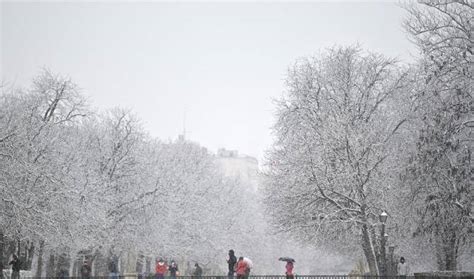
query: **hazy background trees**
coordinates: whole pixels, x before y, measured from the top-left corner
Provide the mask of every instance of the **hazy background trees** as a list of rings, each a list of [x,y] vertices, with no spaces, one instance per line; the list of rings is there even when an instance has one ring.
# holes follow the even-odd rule
[[[227,251],[232,248],[262,264],[255,271],[277,265],[276,257],[265,258],[267,233],[258,199],[254,192],[253,181],[246,181],[236,177],[227,177],[216,162],[215,156],[198,144],[182,140],[164,142],[150,137],[142,128],[139,120],[132,112],[118,108],[100,112],[90,108],[72,80],[44,70],[33,82],[31,87],[2,91],[0,107],[0,147],[1,235],[5,242],[2,263],[6,262],[12,253],[19,253],[27,269],[32,268],[37,276],[54,276],[65,270],[75,274],[85,258],[91,264],[96,275],[107,273],[107,262],[112,255],[121,258],[121,271],[144,271],[144,257],[153,268],[156,257],[199,263],[210,273],[225,273]],[[135,258],[141,259],[140,263],[135,263]]]

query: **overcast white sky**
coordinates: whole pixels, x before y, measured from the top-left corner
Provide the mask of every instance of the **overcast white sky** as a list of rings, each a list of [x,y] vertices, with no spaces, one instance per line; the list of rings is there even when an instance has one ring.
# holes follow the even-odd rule
[[[18,86],[27,85],[43,66],[55,72],[68,75],[81,87],[94,106],[99,108],[126,107],[132,109],[142,120],[150,134],[164,140],[177,138],[183,128],[183,117],[186,110],[186,127],[189,132],[188,137],[215,152],[220,146],[260,158],[272,141],[270,128],[274,120],[272,99],[282,95],[286,70],[297,58],[310,55],[327,46],[359,43],[365,48],[407,61],[417,52],[408,40],[401,26],[405,13],[395,2],[351,2],[330,3],[318,2],[294,3],[271,2],[209,3],[200,2],[188,3],[157,2],[151,3],[116,3],[112,2],[92,3],[55,2],[15,3],[1,2],[1,79]]]

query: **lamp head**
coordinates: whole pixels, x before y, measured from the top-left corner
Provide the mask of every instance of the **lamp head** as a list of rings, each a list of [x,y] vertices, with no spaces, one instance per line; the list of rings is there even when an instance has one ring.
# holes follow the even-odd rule
[[[381,223],[385,223],[388,217],[388,214],[384,211],[379,215],[379,219]]]

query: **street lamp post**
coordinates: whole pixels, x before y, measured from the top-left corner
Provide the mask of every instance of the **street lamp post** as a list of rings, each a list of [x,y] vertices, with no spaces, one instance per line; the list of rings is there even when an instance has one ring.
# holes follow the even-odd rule
[[[392,276],[396,275],[396,270],[394,262],[394,254],[395,246],[393,245],[389,245],[389,262],[387,270],[387,275]]]
[[[384,211],[380,214],[379,219],[382,224],[381,233],[381,244],[380,251],[381,259],[380,264],[381,262],[380,272],[382,276],[386,276],[386,254],[385,247],[388,236],[385,232],[385,224],[388,217],[388,214]]]

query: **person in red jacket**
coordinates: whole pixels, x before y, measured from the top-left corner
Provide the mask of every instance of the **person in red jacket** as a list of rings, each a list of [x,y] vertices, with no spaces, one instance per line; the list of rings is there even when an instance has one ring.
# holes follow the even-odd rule
[[[164,275],[165,275],[168,269],[168,267],[164,261],[160,258],[156,265],[155,270],[156,274],[156,278],[159,279],[164,279]]]
[[[239,257],[239,260],[238,260],[236,269],[237,279],[243,279],[246,277],[246,273],[248,268],[248,264],[244,261],[243,257]]]
[[[294,278],[293,271],[293,266],[294,268],[293,262],[289,261],[288,261],[285,267],[286,267],[286,278],[288,279],[292,279]]]

